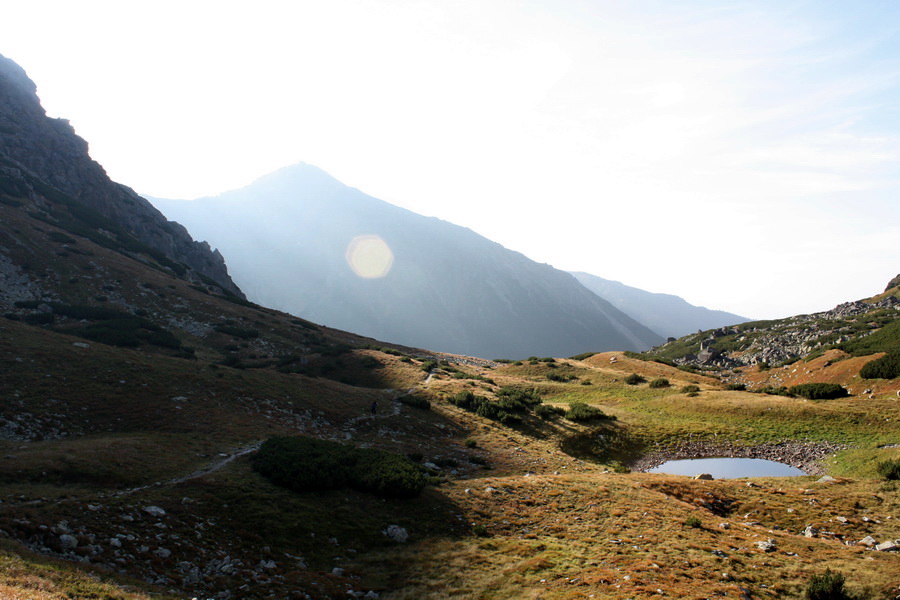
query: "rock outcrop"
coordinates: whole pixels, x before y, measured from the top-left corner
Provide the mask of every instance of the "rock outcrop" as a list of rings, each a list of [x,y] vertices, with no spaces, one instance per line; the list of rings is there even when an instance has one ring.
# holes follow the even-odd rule
[[[116,224],[142,243],[189,267],[218,284],[222,289],[243,298],[242,292],[230,278],[222,255],[207,244],[194,241],[184,227],[177,223],[168,221],[156,208],[129,188],[111,181],[101,166],[89,157],[87,142],[77,135],[68,120],[49,118],[40,104],[35,85],[20,66],[0,54],[0,182],[5,190],[14,189],[44,210],[62,201],[79,203],[99,213]]]

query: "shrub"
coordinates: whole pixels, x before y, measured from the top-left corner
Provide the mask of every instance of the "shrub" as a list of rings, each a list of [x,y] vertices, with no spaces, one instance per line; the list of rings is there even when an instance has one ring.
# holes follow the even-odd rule
[[[484,525],[479,524],[472,526],[472,532],[475,536],[480,537],[488,537],[489,535],[487,529]]]
[[[565,418],[574,421],[581,422],[611,418],[601,410],[597,408],[581,402],[576,402],[571,404],[569,409],[565,414]]]
[[[645,382],[646,380],[645,378],[635,373],[632,373],[625,378],[625,383],[629,385],[638,385]]]
[[[670,386],[669,380],[665,378],[658,378],[650,381],[649,386],[651,388],[657,389],[662,388],[666,388]]]
[[[890,459],[879,462],[876,467],[876,470],[881,477],[887,480],[900,480],[900,459]]]
[[[746,385],[742,383],[733,383],[726,386],[726,390],[737,391],[745,391],[746,389]]]
[[[425,360],[420,366],[421,370],[426,372],[430,372],[438,366],[437,362],[433,360]]]
[[[878,378],[889,379],[900,377],[900,351],[895,351],[875,360],[869,362],[864,365],[859,373],[861,377],[867,379],[874,379]]]
[[[691,394],[697,394],[700,390],[699,386],[691,384],[693,385],[686,385],[679,389],[680,393]]]
[[[702,526],[702,522],[699,518],[695,516],[691,516],[686,519],[685,525],[692,528],[699,528]]]
[[[545,420],[550,420],[558,416],[566,415],[566,410],[560,407],[544,404],[534,407],[533,413],[538,417]]]
[[[850,600],[853,598],[844,591],[845,577],[840,573],[826,569],[823,575],[813,575],[808,582],[804,597],[808,600]]]
[[[410,498],[419,494],[426,484],[427,480],[425,473],[407,458],[397,454],[373,449],[361,449],[329,441],[306,437],[275,436],[266,440],[253,458],[253,469],[274,483],[298,492],[319,491],[346,487],[388,498]]]
[[[788,389],[789,393],[812,400],[829,399],[839,398],[848,396],[847,390],[838,384],[830,383],[810,383],[793,386]]]
[[[413,394],[410,394],[397,398],[398,401],[405,405],[412,407],[426,410],[430,409],[431,405],[430,401],[425,397]]]
[[[476,448],[477,444],[476,440],[470,438],[465,440],[464,445],[468,448]]]
[[[259,336],[258,330],[252,329],[245,329],[227,325],[219,325],[214,327],[214,330],[221,333],[242,339],[251,339]]]
[[[575,360],[584,360],[591,357],[597,353],[593,352],[586,352],[584,353],[578,354],[570,357],[570,359]]]

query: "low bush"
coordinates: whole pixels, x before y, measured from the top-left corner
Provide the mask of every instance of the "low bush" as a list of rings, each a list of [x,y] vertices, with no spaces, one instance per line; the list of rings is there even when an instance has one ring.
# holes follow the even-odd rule
[[[696,385],[690,384],[692,385],[686,385],[679,389],[680,393],[691,394],[696,394],[700,392],[700,387]]]
[[[692,528],[700,528],[702,525],[702,520],[695,516],[691,516],[686,519],[685,525]]]
[[[744,391],[748,388],[746,388],[746,384],[740,383],[731,383],[733,384],[728,384],[725,389],[727,390],[736,391]]]
[[[869,362],[864,365],[860,372],[860,376],[865,379],[875,379],[879,378],[886,379],[892,379],[900,376],[900,350],[887,354],[880,358]]]
[[[849,395],[846,389],[839,384],[829,383],[808,383],[790,387],[787,391],[791,394],[803,397],[811,400],[832,399],[844,397]]]
[[[409,498],[417,496],[427,484],[427,476],[421,469],[406,457],[385,451],[370,449],[361,449],[329,441],[306,437],[275,436],[265,441],[253,458],[253,469],[276,484],[298,492],[321,491],[346,487],[388,498]]]
[[[580,402],[571,403],[569,410],[565,414],[565,418],[572,421],[583,422],[595,420],[608,419],[612,418],[596,407]]]
[[[215,331],[241,339],[251,339],[259,337],[259,331],[254,329],[245,329],[227,325],[219,325],[214,327]]]
[[[645,382],[646,380],[645,378],[635,373],[632,373],[625,378],[625,383],[629,385],[638,385]]]
[[[900,480],[900,459],[889,459],[879,462],[876,466],[876,470],[880,476],[886,480]]]
[[[544,404],[542,404],[535,407],[533,411],[534,415],[545,420],[549,420],[566,414],[566,410],[560,407]]]
[[[409,394],[396,399],[403,404],[412,407],[427,410],[431,408],[431,402],[425,397],[413,394]]]
[[[808,600],[852,600],[853,597],[847,594],[844,590],[845,577],[840,573],[828,569],[821,575],[813,575],[810,579],[807,585],[804,596]]]
[[[650,380],[649,387],[654,389],[665,388],[669,387],[670,383],[668,379],[664,378],[659,378]]]

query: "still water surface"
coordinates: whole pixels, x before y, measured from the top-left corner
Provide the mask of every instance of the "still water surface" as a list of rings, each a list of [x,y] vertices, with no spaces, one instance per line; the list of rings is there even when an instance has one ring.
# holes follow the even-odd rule
[[[786,464],[768,460],[748,458],[702,458],[700,459],[686,459],[669,461],[647,471],[651,473],[661,473],[693,476],[703,473],[708,473],[717,479],[756,477],[782,477],[807,475],[802,470]]]

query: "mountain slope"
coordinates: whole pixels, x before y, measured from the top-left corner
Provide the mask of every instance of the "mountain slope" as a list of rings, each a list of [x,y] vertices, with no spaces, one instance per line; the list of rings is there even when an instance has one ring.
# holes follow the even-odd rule
[[[87,225],[102,225],[101,220],[109,220],[128,237],[163,254],[176,263],[183,263],[214,282],[229,293],[243,297],[241,292],[230,278],[222,256],[203,243],[195,242],[180,224],[168,222],[159,211],[129,188],[111,181],[101,166],[89,157],[87,143],[75,134],[67,120],[48,118],[36,95],[36,86],[16,63],[0,55],[0,187],[0,191],[12,196],[43,197],[43,202],[38,208],[46,211],[52,203],[58,211],[61,204],[76,206],[77,213],[68,216]],[[165,265],[180,272],[178,265]]]
[[[617,308],[656,332],[666,337],[679,337],[698,331],[747,322],[747,318],[723,311],[709,309],[692,305],[681,298],[673,295],[649,292],[583,272],[572,272],[573,276],[587,288],[611,303]]]
[[[517,358],[533,355],[569,356],[587,351],[646,348],[663,341],[659,336],[581,286],[571,275],[535,262],[459,226],[404,210],[349,188],[315,167],[300,164],[266,176],[244,189],[190,202],[154,199],[156,206],[226,254],[235,279],[253,300],[331,326],[398,343],[475,356]],[[393,256],[392,269],[382,278],[368,278],[355,275],[347,260],[348,247],[356,237],[376,235],[387,244]]]

